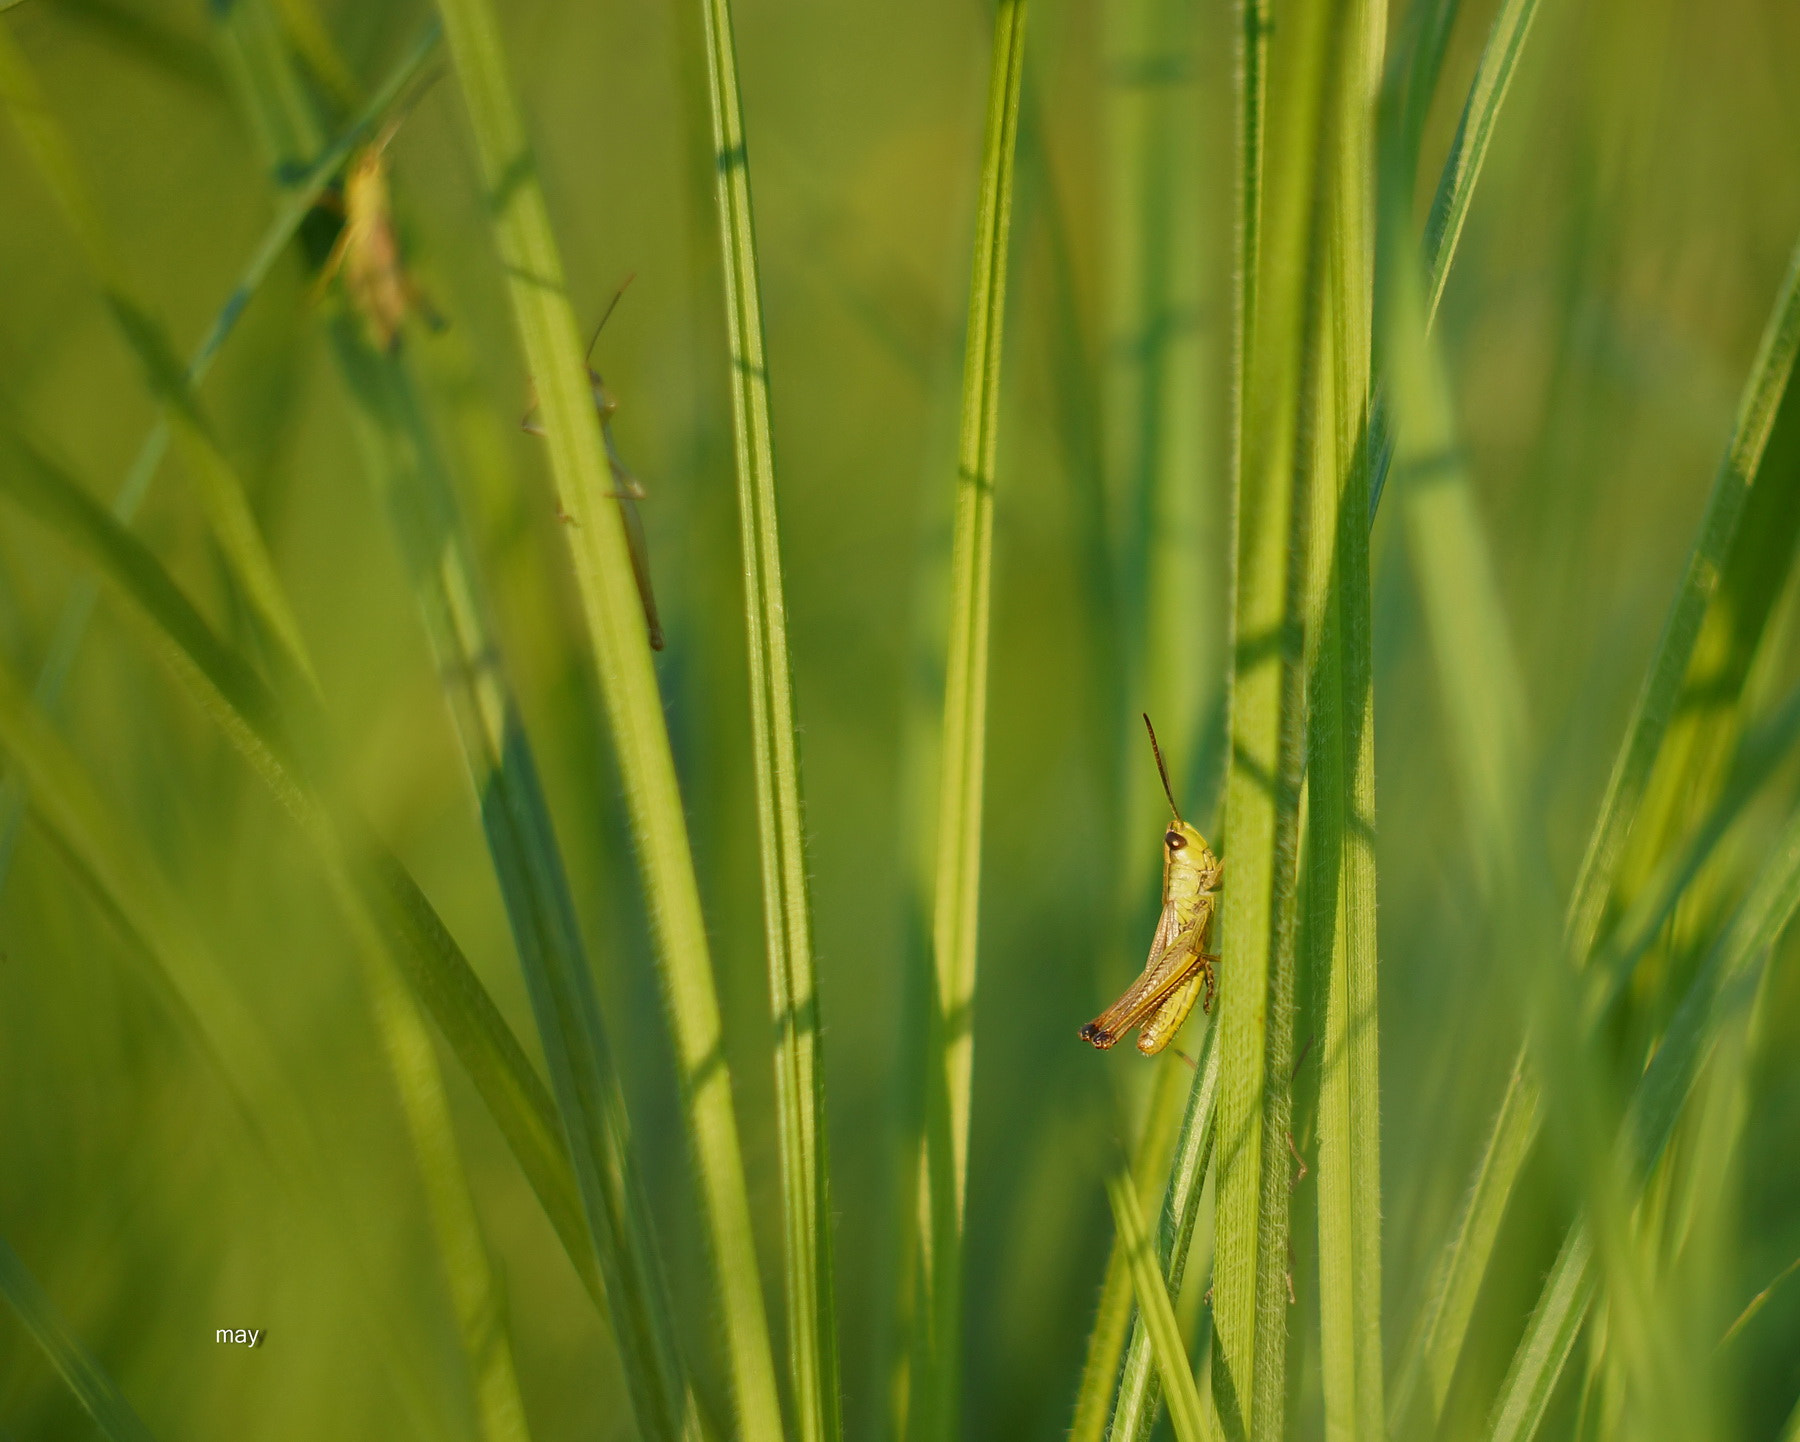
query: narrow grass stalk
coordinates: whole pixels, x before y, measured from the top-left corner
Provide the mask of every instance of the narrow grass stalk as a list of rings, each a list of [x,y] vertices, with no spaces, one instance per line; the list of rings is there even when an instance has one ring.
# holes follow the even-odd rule
[[[1069,1430],[1069,1442],[1098,1442],[1107,1430],[1111,1399],[1120,1375],[1120,1360],[1131,1332],[1133,1309],[1131,1278],[1122,1241],[1114,1231]],[[1141,1201],[1163,1174],[1181,1117],[1179,1080],[1175,1068],[1163,1067],[1155,1080],[1131,1163],[1132,1180]]]
[[[510,78],[493,7],[484,0],[440,0],[439,8],[463,91],[517,323],[538,390],[559,501],[575,524],[564,526],[631,817],[681,1074],[685,1117],[698,1170],[741,1435],[755,1439],[780,1437],[783,1428],[707,935],[670,746],[620,516],[610,499],[611,477],[582,362],[578,327],[568,300],[563,268]]]
[[[151,646],[302,827],[329,875],[354,878],[360,903],[369,906],[394,947],[401,968],[459,1058],[513,1151],[589,1291],[598,1301],[600,1287],[560,1126],[548,1093],[481,982],[409,873],[348,815],[332,813],[327,792],[311,779],[283,708],[245,660],[216,635],[149,551],[49,460],[13,437],[7,464],[0,467],[0,493],[41,519],[118,590],[129,618],[141,625]],[[305,701],[293,696],[289,709]]]
[[[776,1035],[775,1060],[786,1238],[786,1292],[791,1380],[801,1442],[834,1442],[841,1434],[819,1012],[807,881],[798,756],[779,544],[768,376],[745,136],[729,0],[703,0],[718,212],[723,253],[750,686],[767,955]]]
[[[1634,1095],[1617,1148],[1633,1184],[1641,1187],[1663,1154],[1706,1054],[1726,1024],[1750,1005],[1771,951],[1800,908],[1800,821],[1794,821],[1770,852],[1770,859],[1690,985]],[[1586,1222],[1576,1222],[1562,1248],[1494,1404],[1489,1436],[1509,1442],[1530,1442],[1568,1356],[1594,1286],[1589,1270],[1593,1252]]]
[[[1216,1026],[1208,1029],[1202,1044],[1176,1150],[1170,1166],[1161,1209],[1156,1262],[1171,1295],[1179,1295],[1183,1286],[1207,1171],[1213,1152],[1220,1063]],[[1133,1330],[1120,1381],[1109,1434],[1110,1442],[1147,1442],[1155,1423],[1162,1396],[1148,1323],[1141,1310]],[[1208,1427],[1217,1430],[1216,1414],[1208,1401],[1205,1409]]]
[[[333,325],[332,342],[362,424],[372,478],[385,495],[462,745],[545,1055],[639,1430],[654,1440],[694,1436],[698,1427],[623,1100],[568,882],[536,766],[450,485],[406,367],[397,357],[377,355],[364,344],[355,321],[346,315]]]
[[[1138,1305],[1163,1384],[1173,1429],[1179,1442],[1209,1442],[1219,1435],[1216,1423],[1204,1409],[1182,1339],[1172,1303],[1143,1220],[1136,1193],[1127,1169],[1121,1168],[1108,1175],[1107,1190],[1117,1230],[1127,1260]]]
[[[978,928],[994,494],[1011,210],[1027,7],[1026,0],[1000,0],[995,20],[963,375],[935,860],[932,940],[935,982],[927,1062],[926,1174],[929,1203],[928,1276],[930,1363],[925,1405],[914,1410],[925,1436],[952,1437],[958,1410],[962,1267]]]
[[[1217,1107],[1218,1173],[1214,1283],[1213,1396],[1228,1437],[1279,1438],[1286,1425],[1288,1182],[1286,1144],[1292,1047],[1297,862],[1309,644],[1306,610],[1312,526],[1313,453],[1307,435],[1325,338],[1318,292],[1323,256],[1317,220],[1318,168],[1332,13],[1324,6],[1297,12],[1282,35],[1283,87],[1271,108],[1268,214],[1251,219],[1248,196],[1260,190],[1261,96],[1267,10],[1257,3],[1245,8],[1244,114],[1240,126],[1245,335],[1240,339],[1240,472],[1236,505],[1234,651],[1224,844],[1230,870],[1222,901],[1218,1039],[1223,1059]]]
[[[1318,1204],[1322,1382],[1327,1442],[1385,1442],[1381,1313],[1381,1217],[1372,624],[1370,606],[1368,433],[1373,320],[1375,196],[1375,102],[1386,19],[1384,0],[1343,5],[1336,42],[1337,76],[1324,158],[1332,374],[1328,377],[1333,434],[1319,438],[1329,469],[1316,503],[1314,529],[1332,542],[1314,565],[1321,615],[1308,721],[1308,926],[1314,974],[1324,977],[1324,1019],[1320,1070]]]
[[[324,190],[358,144],[372,134],[377,122],[409,87],[436,50],[440,31],[434,20],[390,72],[349,126],[324,149],[317,161],[281,205],[202,340],[190,356],[183,375],[189,388],[197,388],[242,314]],[[61,613],[34,688],[34,699],[47,712],[55,712],[87,629],[98,595],[98,580],[84,578],[77,581]],[[112,503],[112,514],[128,525],[145,498],[168,447],[171,432],[166,414],[160,414],[147,434]],[[0,888],[4,887],[25,809],[26,793],[15,777],[8,775],[0,784]]]
[[[22,1323],[109,1442],[154,1442],[153,1436],[105,1370],[64,1321],[49,1298],[7,1242],[0,1237],[0,1288]]]
[[[1427,278],[1426,319],[1428,327],[1434,322],[1479,176],[1486,159],[1496,122],[1536,12],[1537,0],[1504,0],[1490,28],[1433,201],[1424,236],[1424,255]]]

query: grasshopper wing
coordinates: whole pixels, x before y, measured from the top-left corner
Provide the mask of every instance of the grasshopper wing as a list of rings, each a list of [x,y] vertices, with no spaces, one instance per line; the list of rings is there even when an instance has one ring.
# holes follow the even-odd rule
[[[1113,1005],[1081,1029],[1081,1038],[1101,1050],[1111,1047],[1119,1037],[1148,1018],[1168,1001],[1173,993],[1198,977],[1204,966],[1201,951],[1204,922],[1177,931],[1153,951],[1142,974]],[[1157,939],[1163,939],[1173,909],[1165,907],[1163,923],[1159,923]]]

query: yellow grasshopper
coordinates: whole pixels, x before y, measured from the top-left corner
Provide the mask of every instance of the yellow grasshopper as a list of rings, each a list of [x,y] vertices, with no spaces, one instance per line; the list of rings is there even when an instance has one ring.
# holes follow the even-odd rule
[[[1214,995],[1216,955],[1207,952],[1224,867],[1198,831],[1181,819],[1154,731],[1147,714],[1144,718],[1160,777],[1174,817],[1163,835],[1164,863],[1161,913],[1144,971],[1115,1004],[1081,1029],[1080,1037],[1099,1049],[1108,1049],[1127,1031],[1140,1026],[1137,1047],[1144,1056],[1154,1056],[1169,1045],[1204,990],[1203,1010],[1210,1011]]]
[[[628,276],[612,297],[590,340],[584,360],[614,485],[608,496],[620,502],[631,564],[647,626],[650,648],[661,651],[665,642],[657,612],[649,568],[647,539],[636,503],[648,498],[644,486],[623,462],[609,424],[619,405],[591,363],[593,348],[632,276]],[[519,424],[527,433],[543,437],[546,433],[542,422],[536,419],[540,408],[535,398]],[[573,518],[559,510],[559,519],[572,524]]]

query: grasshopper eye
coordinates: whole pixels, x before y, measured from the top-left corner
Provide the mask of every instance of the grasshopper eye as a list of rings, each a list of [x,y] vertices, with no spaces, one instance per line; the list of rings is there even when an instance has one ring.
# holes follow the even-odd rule
[[[1187,843],[1180,832],[1172,828],[1165,835],[1165,845],[1171,850],[1179,850],[1184,848]]]

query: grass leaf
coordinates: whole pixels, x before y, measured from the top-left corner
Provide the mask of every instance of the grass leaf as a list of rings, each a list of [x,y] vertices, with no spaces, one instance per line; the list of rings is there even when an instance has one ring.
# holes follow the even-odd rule
[[[681,1072],[686,1120],[698,1170],[740,1430],[746,1438],[779,1438],[783,1429],[708,941],[665,721],[618,508],[608,499],[612,481],[582,359],[578,326],[569,303],[561,260],[510,77],[493,7],[482,0],[440,0],[439,7],[467,108],[516,321],[537,387],[559,502],[575,523],[562,528],[571,552],[589,639],[624,784]]]
[[[925,1436],[955,1431],[961,1340],[963,1237],[972,1070],[986,724],[994,495],[1010,225],[1027,11],[1026,0],[1000,0],[995,18],[963,373],[935,857],[932,940],[935,980],[927,1061],[926,1167],[929,1222],[927,1290],[930,1362],[923,1403],[913,1412]]]
[[[775,1064],[786,1238],[786,1294],[792,1387],[802,1442],[832,1442],[842,1434],[833,1300],[831,1231],[817,987],[776,501],[768,370],[749,181],[749,165],[729,0],[703,0],[718,214],[723,255],[745,608],[766,946],[776,1031]]]
[[[62,1320],[50,1300],[7,1242],[0,1238],[0,1290],[78,1400],[110,1442],[153,1442],[153,1436],[100,1364]]]
[[[1187,1359],[1173,1307],[1145,1227],[1128,1169],[1121,1168],[1108,1175],[1107,1192],[1132,1279],[1139,1309],[1162,1379],[1173,1429],[1180,1442],[1204,1442],[1218,1435],[1216,1424],[1210,1425]]]

